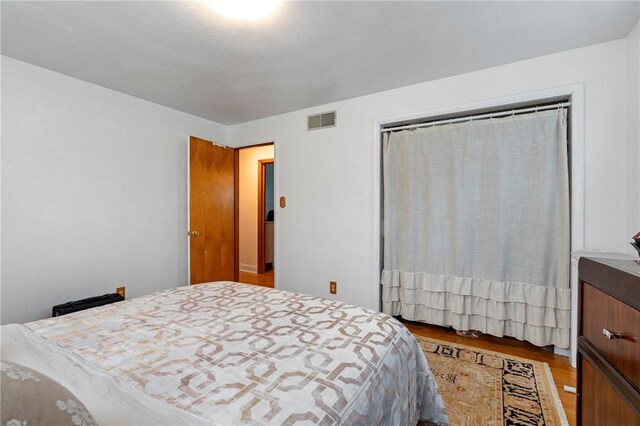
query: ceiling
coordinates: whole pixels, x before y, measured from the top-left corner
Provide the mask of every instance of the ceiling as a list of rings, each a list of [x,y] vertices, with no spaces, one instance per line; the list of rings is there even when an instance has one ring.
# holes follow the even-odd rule
[[[517,2],[358,1],[352,2],[299,1],[282,3],[274,16],[263,21],[250,23],[229,20],[218,15],[201,2],[167,1],[46,1],[42,2],[2,1],[1,6],[1,53],[7,56],[179,110],[228,125],[539,56],[625,37],[640,18],[640,2]]]

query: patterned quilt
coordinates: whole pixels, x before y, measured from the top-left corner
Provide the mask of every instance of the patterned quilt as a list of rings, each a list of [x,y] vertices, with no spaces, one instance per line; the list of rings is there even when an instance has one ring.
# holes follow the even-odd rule
[[[120,380],[127,382],[156,399],[218,425],[265,424],[308,424],[415,425],[420,418],[437,423],[447,423],[443,404],[424,356],[415,338],[404,326],[390,316],[328,299],[229,282],[217,282],[173,289],[103,307],[27,324],[37,334],[88,361]]]

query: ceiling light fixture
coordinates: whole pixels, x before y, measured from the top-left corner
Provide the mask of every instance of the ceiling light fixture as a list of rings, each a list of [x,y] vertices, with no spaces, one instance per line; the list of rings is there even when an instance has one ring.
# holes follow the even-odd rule
[[[226,17],[238,20],[256,20],[264,18],[273,13],[276,9],[279,3],[279,0],[205,0],[206,3],[216,12]]]

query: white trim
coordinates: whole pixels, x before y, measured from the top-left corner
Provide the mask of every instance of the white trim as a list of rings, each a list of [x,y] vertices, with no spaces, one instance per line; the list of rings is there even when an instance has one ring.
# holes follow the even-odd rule
[[[545,89],[513,95],[435,108],[429,110],[379,118],[374,120],[373,125],[373,231],[372,255],[373,263],[371,282],[375,284],[371,306],[380,306],[380,275],[382,264],[380,257],[381,251],[381,201],[380,197],[381,187],[381,135],[383,127],[399,122],[460,113],[488,108],[496,108],[507,105],[561,97],[570,97],[572,105],[570,110],[571,164],[571,252],[584,250],[585,226],[585,175],[584,166],[585,128],[584,83],[575,84]],[[571,363],[575,367],[577,332],[575,326],[577,322],[577,290],[573,284],[577,279],[571,269],[572,300]]]
[[[235,146],[232,148],[236,149],[249,148],[254,147],[260,145],[273,144],[275,149],[276,140],[278,139],[277,137],[273,137],[271,138],[263,138],[262,140],[255,142],[246,143],[242,145]]]
[[[381,228],[383,224],[382,219],[381,211],[383,207],[381,198],[382,164],[382,158],[381,153],[382,147],[381,143],[382,129],[385,124],[394,122],[390,120],[374,120],[373,127],[373,133],[374,137],[373,144],[373,174],[372,178],[373,184],[373,230],[372,253],[373,265],[372,278],[371,282],[375,284],[373,294],[375,298],[368,306],[377,306],[378,311],[382,311],[381,290],[381,280],[382,262],[381,255],[382,251],[381,244],[382,233]]]
[[[274,289],[280,289],[279,280],[279,268],[276,268],[276,261],[279,265],[283,264],[280,257],[280,249],[279,251],[280,243],[279,236],[280,234],[278,230],[279,227],[278,210],[275,206],[280,206],[277,200],[279,193],[279,175],[278,171],[280,168],[278,161],[277,153],[278,149],[278,137],[271,138],[273,143],[274,175],[274,246],[273,261],[274,283]]]
[[[575,85],[571,94],[572,104],[570,122],[571,128],[570,132],[571,142],[571,253],[585,250],[585,154],[585,117],[584,84]],[[573,262],[570,275],[571,284],[571,300],[572,304],[571,319],[571,336],[570,359],[571,365],[575,368],[577,364],[578,288],[577,268],[573,268]]]

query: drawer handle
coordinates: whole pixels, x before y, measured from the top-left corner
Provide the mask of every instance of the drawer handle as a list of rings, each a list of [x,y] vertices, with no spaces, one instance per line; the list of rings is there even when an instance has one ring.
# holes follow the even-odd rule
[[[605,328],[602,331],[603,335],[608,339],[622,339],[623,337],[621,333],[613,332],[610,331]]]

